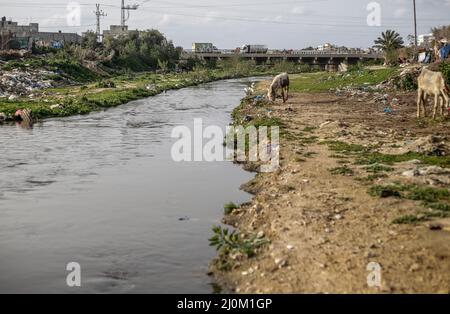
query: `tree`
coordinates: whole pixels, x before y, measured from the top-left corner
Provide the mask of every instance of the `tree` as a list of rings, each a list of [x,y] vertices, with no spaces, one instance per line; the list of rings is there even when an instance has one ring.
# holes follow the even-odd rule
[[[385,52],[385,53],[389,53],[393,51],[403,47],[404,43],[403,39],[400,34],[393,30],[388,30],[384,32],[383,31],[380,38],[379,36],[377,40],[375,40],[375,44],[374,47],[379,49]]]
[[[97,34],[92,31],[87,31],[82,38],[82,40],[81,44],[83,48],[94,50],[98,47],[99,47],[99,44],[97,40]]]
[[[148,70],[155,70],[159,68],[165,71],[170,69],[174,69],[176,64],[179,62],[182,48],[174,46],[172,42],[166,39],[163,34],[156,30],[146,30],[148,31],[132,32],[115,37],[107,35],[104,41],[105,50],[108,56],[114,51],[114,57],[109,63],[110,66],[122,68],[126,68],[137,71]]]
[[[436,40],[440,40],[442,38],[450,39],[450,25],[446,26],[443,26],[438,28],[434,28],[433,27],[432,32]]]

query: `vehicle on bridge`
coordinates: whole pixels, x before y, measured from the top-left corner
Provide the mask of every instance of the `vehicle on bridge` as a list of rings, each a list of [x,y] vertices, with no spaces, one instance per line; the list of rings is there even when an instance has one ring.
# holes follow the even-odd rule
[[[265,45],[255,45],[247,44],[242,47],[240,51],[241,54],[253,54],[257,53],[266,54],[268,51],[268,47]]]
[[[193,43],[192,46],[192,51],[195,53],[220,53],[219,49],[211,43]]]

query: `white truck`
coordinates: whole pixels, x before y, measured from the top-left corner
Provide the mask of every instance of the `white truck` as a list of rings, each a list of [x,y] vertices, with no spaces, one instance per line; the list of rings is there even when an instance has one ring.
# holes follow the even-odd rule
[[[192,49],[194,52],[201,53],[218,53],[219,51],[216,46],[215,46],[211,43],[193,43],[192,45]]]

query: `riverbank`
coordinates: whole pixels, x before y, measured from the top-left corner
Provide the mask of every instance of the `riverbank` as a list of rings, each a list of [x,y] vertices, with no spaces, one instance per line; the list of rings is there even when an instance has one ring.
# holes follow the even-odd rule
[[[159,74],[151,73],[139,73],[119,76],[79,85],[75,85],[37,90],[26,96],[0,99],[0,112],[6,116],[10,121],[17,110],[27,108],[32,110],[35,118],[39,119],[84,114],[117,106],[132,101],[156,95],[168,90],[174,90],[220,80],[256,76],[261,76],[274,74],[271,70],[239,71],[234,69],[222,70],[198,69],[192,72]]]
[[[242,187],[254,195],[253,202],[234,207],[229,206],[223,222],[239,230],[230,240],[247,246],[225,246],[210,268],[217,282],[228,290],[239,293],[450,293],[450,194],[449,188],[450,160],[450,121],[447,117],[437,121],[415,119],[415,93],[380,89],[384,73],[368,73],[374,80],[366,84],[366,78],[341,84],[344,78],[336,75],[314,74],[293,76],[291,99],[286,104],[265,102],[257,103],[250,97],[244,99],[233,115],[236,124],[244,123],[250,117],[257,121],[275,121],[282,129],[281,150],[281,168],[275,173],[257,174],[256,178]],[[367,278],[376,267],[381,267],[381,285],[369,286]],[[260,85],[258,93],[262,94],[268,82]],[[257,170],[257,166],[247,164],[246,168]],[[315,80],[320,84],[309,83]]]

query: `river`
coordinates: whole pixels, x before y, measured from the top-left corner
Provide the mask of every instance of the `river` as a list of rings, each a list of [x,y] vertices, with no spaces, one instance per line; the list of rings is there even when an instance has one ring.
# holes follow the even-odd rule
[[[173,127],[181,125],[192,126],[194,118],[202,118],[205,125],[218,125],[224,127],[231,121],[230,113],[244,95],[244,88],[252,80],[227,80],[184,89],[129,103],[109,110],[88,115],[46,120],[29,129],[9,124],[0,126],[0,293],[212,293],[211,279],[206,275],[209,263],[216,253],[208,244],[212,226],[219,223],[223,215],[223,205],[231,201],[238,203],[250,200],[250,196],[238,189],[241,184],[251,179],[252,175],[230,162],[173,162],[170,151],[175,139],[170,138]],[[66,265],[73,261],[81,266],[81,287],[68,287]]]

